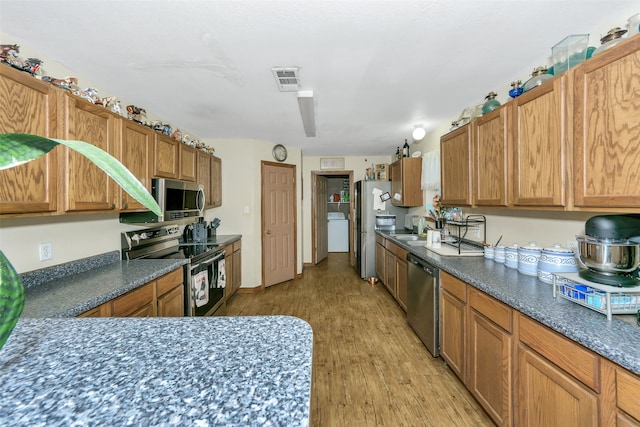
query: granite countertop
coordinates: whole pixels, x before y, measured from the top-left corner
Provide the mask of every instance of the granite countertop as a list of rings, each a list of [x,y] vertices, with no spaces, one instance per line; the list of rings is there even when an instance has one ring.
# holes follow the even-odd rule
[[[0,354],[0,424],[61,426],[76,425],[212,426],[216,425],[307,426],[309,422],[312,351],[312,329],[302,319],[284,316],[256,317],[120,318],[86,319],[20,319]]]
[[[522,313],[556,331],[574,341],[629,370],[640,376],[640,326],[620,320],[620,316],[616,316],[610,321],[602,314],[559,297],[554,299],[552,285],[539,281],[536,277],[526,276],[513,269],[507,268],[502,264],[480,257],[465,257],[441,256],[423,247],[409,245],[401,240],[395,239],[388,232],[377,232],[422,259],[431,263]]]
[[[25,304],[21,317],[41,318],[46,317],[73,317],[145,284],[186,264],[187,260],[181,259],[139,260],[123,261],[111,257],[112,261],[104,264],[94,265],[82,271],[76,271],[73,266],[79,263],[70,263],[64,266],[56,266],[43,271],[30,273],[26,276],[40,274],[43,278],[40,283],[32,284],[25,284]],[[65,268],[65,273],[55,274],[61,268]],[[53,279],[47,281],[48,276]],[[107,253],[104,257],[111,256]]]

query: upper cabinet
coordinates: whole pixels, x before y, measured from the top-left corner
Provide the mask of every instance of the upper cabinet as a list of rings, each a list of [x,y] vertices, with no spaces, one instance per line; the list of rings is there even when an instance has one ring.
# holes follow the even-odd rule
[[[604,207],[621,208],[640,212],[640,77],[640,36],[636,36],[613,47],[583,63],[576,69],[574,78],[575,116],[574,144],[573,151],[575,185],[575,207],[580,208]]]
[[[566,98],[571,73],[564,73],[551,81],[519,96],[510,103],[513,117],[513,179],[513,205],[526,207],[539,206],[563,208],[567,206],[566,172],[568,143],[571,131],[570,106]]]
[[[82,155],[65,147],[63,151],[64,155],[65,177],[64,183],[65,211],[95,211],[114,210],[119,204],[119,190],[116,183],[104,172],[92,162]],[[103,107],[89,102],[81,98],[65,93],[63,100],[65,119],[64,139],[85,141],[117,157],[119,153],[121,118]]]
[[[508,155],[507,106],[502,106],[475,120],[471,126],[474,133],[473,144],[474,162],[473,199],[476,206],[506,206],[508,191],[507,183],[508,161]]]
[[[155,132],[148,128],[132,121],[122,119],[122,128],[121,162],[132,172],[145,187],[149,191],[151,191],[151,171],[152,153],[154,137]],[[121,210],[125,211],[130,210],[135,210],[146,209],[145,207],[126,192],[120,188],[121,200]]]
[[[442,203],[447,205],[466,206],[472,206],[472,193],[471,180],[473,171],[472,166],[472,160],[471,125],[466,125],[443,136],[440,142],[441,164],[441,179]]]
[[[28,133],[54,138],[58,138],[56,90],[51,86],[31,77],[27,74],[2,64],[0,68],[0,133]],[[48,213],[57,211],[57,184],[58,161],[62,148],[57,147],[48,154],[38,159],[16,167],[0,171],[0,214]]]
[[[219,157],[211,156],[210,160],[211,170],[211,200],[210,207],[218,207],[222,205],[222,161]]]
[[[197,152],[196,148],[188,146],[184,144],[180,143],[179,156],[180,161],[179,174],[179,179],[182,180],[195,182],[197,177]]]
[[[423,201],[423,196],[420,183],[422,159],[418,158],[405,157],[398,160],[390,165],[390,173],[392,184],[392,204],[396,206],[408,207],[421,206]]]
[[[180,158],[179,147],[180,142],[165,135],[156,133],[154,141],[154,146],[153,153],[154,157],[153,164],[153,176],[158,177],[174,179],[178,179],[179,173],[179,162]]]

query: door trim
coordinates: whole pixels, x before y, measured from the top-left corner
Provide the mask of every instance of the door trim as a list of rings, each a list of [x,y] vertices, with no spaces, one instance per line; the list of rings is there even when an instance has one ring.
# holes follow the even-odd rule
[[[298,268],[297,261],[298,257],[297,240],[298,229],[297,214],[298,187],[297,184],[297,170],[296,165],[283,163],[272,162],[263,160],[261,163],[260,176],[261,182],[260,186],[261,214],[260,220],[261,226],[260,242],[261,262],[261,283],[260,287],[263,291],[266,288],[265,283],[265,278],[264,247],[265,225],[264,221],[265,209],[265,205],[263,197],[264,187],[264,166],[287,168],[293,170],[293,193],[296,197],[293,197],[293,232],[294,278],[298,278]]]
[[[354,234],[354,219],[352,214],[354,201],[353,198],[354,185],[353,176],[353,170],[338,170],[334,171],[311,171],[311,247],[312,251],[311,256],[311,264],[314,264],[316,257],[316,239],[315,235],[316,225],[317,207],[315,202],[316,184],[316,177],[319,176],[329,177],[342,176],[348,176],[349,182],[349,257],[351,266],[355,265],[354,252]]]

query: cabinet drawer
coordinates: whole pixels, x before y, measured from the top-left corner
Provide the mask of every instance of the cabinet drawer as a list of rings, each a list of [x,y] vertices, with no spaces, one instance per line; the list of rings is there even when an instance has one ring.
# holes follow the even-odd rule
[[[440,281],[441,287],[454,296],[460,300],[466,303],[467,301],[467,287],[466,283],[443,271],[440,271]]]
[[[597,355],[531,319],[523,315],[519,315],[519,340],[562,369],[595,391],[600,392],[600,361]]]
[[[166,293],[172,289],[177,285],[183,283],[183,270],[184,269],[180,268],[157,279],[156,283],[157,289],[156,295],[160,296]]]
[[[385,245],[385,241],[386,239],[380,235],[376,235],[376,242],[384,246]]]
[[[620,369],[616,369],[616,382],[617,406],[628,414],[632,416],[637,420],[640,421],[640,378]]]
[[[407,259],[407,255],[408,251],[398,246],[394,246],[392,250],[395,255],[400,259],[405,261],[405,263]]]
[[[233,252],[235,252],[241,249],[241,240],[239,240],[233,243]]]
[[[155,281],[154,281],[117,298],[118,299],[113,300],[113,316],[127,316],[135,312],[141,308],[153,302],[154,296],[154,289]]]
[[[469,289],[469,303],[472,308],[486,317],[509,333],[511,333],[513,329],[512,323],[512,309],[493,298],[475,289]]]

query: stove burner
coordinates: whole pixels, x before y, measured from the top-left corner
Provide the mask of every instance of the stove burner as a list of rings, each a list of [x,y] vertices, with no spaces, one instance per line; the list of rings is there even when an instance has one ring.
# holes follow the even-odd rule
[[[600,273],[595,272],[591,270],[585,269],[581,269],[579,272],[580,277],[586,280],[597,283],[614,286],[625,287],[640,286],[640,280],[639,280],[632,276],[624,275],[608,275]]]

